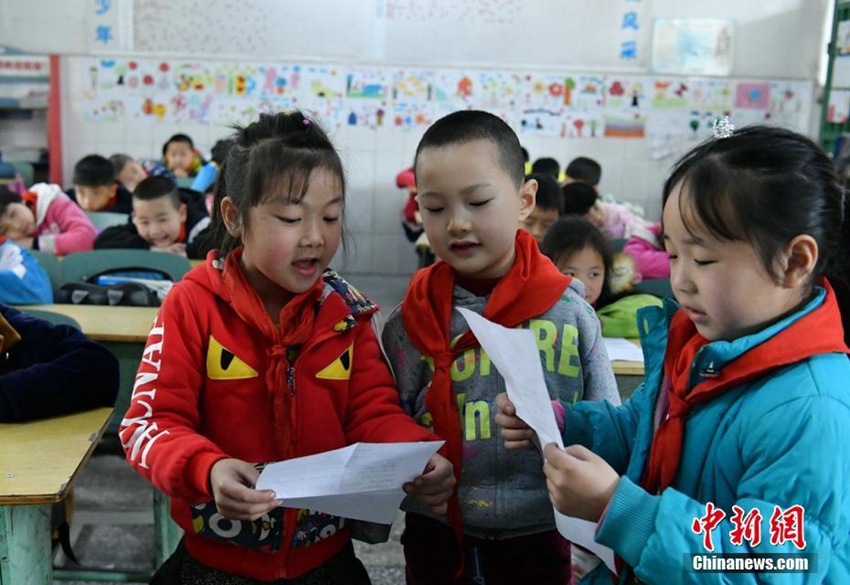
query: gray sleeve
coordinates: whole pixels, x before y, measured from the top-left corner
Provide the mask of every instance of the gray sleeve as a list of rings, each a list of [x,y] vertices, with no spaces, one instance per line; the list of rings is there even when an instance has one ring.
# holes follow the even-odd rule
[[[388,318],[381,325],[378,334],[385,359],[389,365],[395,379],[397,379],[396,371],[397,359],[393,359],[393,356],[397,356],[401,346],[402,338],[404,333],[400,310],[401,304],[393,310]]]
[[[420,372],[422,361],[419,353],[406,336],[399,306],[391,313],[384,326],[381,336],[381,344],[388,364],[394,377],[400,398],[400,404],[409,414],[413,415],[416,407],[420,386],[417,382]]]
[[[621,401],[614,373],[602,337],[601,327],[598,317],[591,306],[581,299],[585,307],[585,311],[581,311],[578,317],[579,339],[579,345],[584,381],[584,400],[598,401],[606,400],[613,405],[619,405]]]

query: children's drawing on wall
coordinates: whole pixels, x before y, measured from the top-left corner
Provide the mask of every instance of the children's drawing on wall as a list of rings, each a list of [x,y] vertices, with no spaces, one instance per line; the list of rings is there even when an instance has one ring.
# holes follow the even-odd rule
[[[636,113],[631,116],[611,114],[606,114],[604,118],[605,122],[604,136],[611,138],[643,138],[646,134],[646,118]]]
[[[328,99],[336,98],[337,99],[344,97],[347,80],[347,78],[342,69],[337,67],[309,66],[303,68],[303,80],[299,80],[302,87],[305,87],[309,97],[315,99],[323,98]],[[299,92],[303,95],[304,91]]]
[[[392,86],[392,94],[391,99],[394,101],[423,103],[431,101],[433,92],[433,72],[422,70],[399,70],[394,72]]]
[[[379,100],[387,100],[391,94],[390,89],[391,83],[388,75],[385,70],[376,68],[368,69],[356,69],[349,71],[346,77],[346,85],[345,96],[349,98],[353,98]]]
[[[581,111],[588,110],[596,111],[600,110],[605,106],[606,100],[606,81],[604,76],[566,76],[564,83],[565,92],[564,97],[565,106],[576,108]]]
[[[681,75],[730,75],[732,64],[732,44],[734,26],[732,22],[718,19],[658,19],[654,22],[652,46],[652,70],[657,73]]]
[[[261,93],[266,96],[285,96],[294,95],[298,88],[300,80],[300,66],[295,66],[291,67],[284,65],[263,65],[258,68],[258,74],[261,84]]]
[[[124,101],[120,99],[106,99],[101,102],[92,105],[85,110],[85,118],[91,121],[106,122],[117,122],[125,119],[126,113],[126,106]]]
[[[342,110],[346,116],[346,125],[350,127],[364,127],[374,129],[381,128],[388,124],[386,104],[382,102],[378,103],[355,99],[351,99],[343,101]]]
[[[566,77],[559,75],[527,74],[522,79],[520,103],[523,107],[532,108],[561,109],[571,107],[574,93],[577,83],[573,77]]]
[[[723,79],[692,79],[690,82],[689,107],[700,109],[719,110],[731,110],[733,103],[733,96],[734,94],[731,81]]]
[[[740,109],[748,109],[765,110],[769,108],[771,91],[770,83],[745,83],[739,83],[736,90],[734,107]]]
[[[475,107],[497,113],[496,110],[506,108],[511,110],[515,106],[519,85],[519,76],[514,74],[508,74],[488,72],[482,72],[477,75],[478,81],[478,90],[473,100]]]
[[[691,89],[689,80],[681,78],[671,78],[656,78],[652,84],[650,101],[653,108],[687,108],[690,103],[690,93]]]
[[[641,77],[624,77],[618,76],[609,78],[607,86],[607,92],[605,105],[607,109],[622,109],[626,108],[639,109],[643,104],[644,97],[646,96],[645,87],[651,86],[650,79]]]
[[[279,63],[118,58],[113,59],[69,58],[77,106],[85,119],[98,122],[147,121],[158,123],[194,123],[224,125],[245,121],[260,112],[271,112],[298,107],[314,113],[327,128],[360,127],[374,130],[424,128],[440,116],[462,109],[486,109],[521,132],[567,138],[642,138],[650,134],[663,143],[668,135],[687,141],[707,133],[708,118],[730,112],[739,125],[758,121],[778,124],[797,130],[806,129],[812,105],[810,82],[694,78],[667,75],[661,76],[605,75],[451,69],[432,70]]]
[[[392,125],[397,128],[408,129],[419,128],[423,129],[431,125],[434,120],[431,105],[417,102],[396,102],[393,106],[390,114]]]
[[[523,110],[519,129],[521,133],[555,136],[561,136],[566,134],[566,118],[562,109],[558,110],[552,110],[544,108],[532,108]]]
[[[461,102],[468,104],[472,102],[474,93],[476,89],[472,74],[466,72],[456,71],[440,71],[435,74],[433,93],[433,100],[436,102],[451,102],[457,104]],[[454,109],[464,109],[462,106]]]
[[[604,127],[604,118],[602,113],[588,113],[567,114],[562,123],[561,130],[559,134],[560,138],[601,138]]]
[[[786,126],[793,126],[800,120],[802,113],[809,110],[811,106],[811,92],[804,91],[792,82],[784,81],[780,82],[771,82],[770,101],[770,118],[773,122]]]

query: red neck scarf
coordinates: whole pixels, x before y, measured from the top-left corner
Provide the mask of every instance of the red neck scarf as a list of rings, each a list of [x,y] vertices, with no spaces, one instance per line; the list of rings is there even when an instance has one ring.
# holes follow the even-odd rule
[[[840,315],[834,291],[825,280],[826,295],[822,304],[772,337],[724,365],[718,377],[705,379],[692,388],[688,387],[691,366],[699,349],[710,342],[698,334],[692,321],[680,310],[674,316],[670,326],[664,362],[664,375],[669,381],[669,405],[666,419],[662,421],[653,440],[649,464],[641,483],[651,493],[656,493],[672,485],[679,467],[687,415],[694,406],[713,399],[741,385],[764,376],[774,369],[803,360],[815,355],[827,353],[850,353],[844,341]]]
[[[31,191],[24,191],[22,195],[22,203],[32,212],[35,219],[37,222],[37,209],[38,193]]]
[[[401,315],[406,333],[415,347],[424,355],[433,357],[435,369],[425,401],[433,419],[435,433],[446,441],[445,452],[452,465],[459,485],[463,457],[461,428],[458,409],[451,387],[450,368],[457,355],[479,345],[472,333],[468,330],[452,347],[450,329],[455,279],[455,271],[441,259],[430,267],[414,274],[403,301]],[[551,261],[540,253],[535,240],[526,231],[518,230],[515,245],[515,260],[508,272],[494,288],[483,313],[484,317],[503,326],[512,328],[547,311],[560,299],[572,278],[560,273]],[[455,490],[449,502],[448,518],[455,532],[462,553],[462,521],[456,484]],[[458,574],[463,570],[463,554]]]
[[[118,201],[117,192],[121,185],[118,181],[114,181],[114,187],[113,193],[110,197],[106,205],[100,211],[108,211],[112,209],[116,206]]]
[[[223,267],[224,281],[232,305],[242,319],[250,323],[260,331],[269,345],[265,351],[272,361],[265,375],[266,386],[272,406],[276,435],[284,457],[292,457],[295,453],[296,426],[297,422],[294,391],[288,388],[289,367],[298,349],[309,340],[313,332],[317,310],[323,291],[324,282],[321,275],[310,289],[294,296],[284,305],[279,315],[279,325],[275,325],[268,314],[262,299],[250,283],[241,265],[242,248],[238,247],[228,254]]]

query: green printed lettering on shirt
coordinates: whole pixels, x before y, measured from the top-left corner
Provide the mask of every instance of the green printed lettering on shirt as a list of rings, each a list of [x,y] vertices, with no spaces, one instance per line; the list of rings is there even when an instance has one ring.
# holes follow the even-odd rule
[[[465,440],[470,441],[478,439],[488,439],[491,437],[490,418],[490,407],[488,401],[480,400],[469,403],[465,403],[463,409],[464,414],[463,418],[465,425]],[[476,418],[478,423],[476,426]]]
[[[555,350],[554,346],[557,339],[557,328],[551,321],[539,319],[531,319],[528,323],[529,328],[534,334],[538,349],[543,355],[545,359],[545,369],[550,372],[555,371]]]
[[[473,375],[475,371],[476,362],[475,349],[468,349],[463,354],[453,361],[450,371],[451,373],[451,380],[454,382],[459,382],[464,381]]]
[[[578,330],[575,326],[568,324],[564,324],[562,338],[561,351],[558,366],[558,373],[566,376],[575,378],[579,376],[580,371],[579,364],[579,358],[578,339],[579,335]],[[576,360],[572,360],[573,356]]]

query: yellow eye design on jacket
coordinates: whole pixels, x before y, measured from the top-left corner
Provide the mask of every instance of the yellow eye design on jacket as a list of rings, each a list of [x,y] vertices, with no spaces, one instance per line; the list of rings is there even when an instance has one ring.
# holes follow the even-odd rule
[[[350,379],[353,354],[353,343],[334,361],[316,374],[316,378],[320,379],[335,380],[346,380]]]
[[[214,337],[210,336],[206,362],[207,376],[213,380],[235,380],[253,378],[258,376],[258,372],[227,349],[218,341]]]

